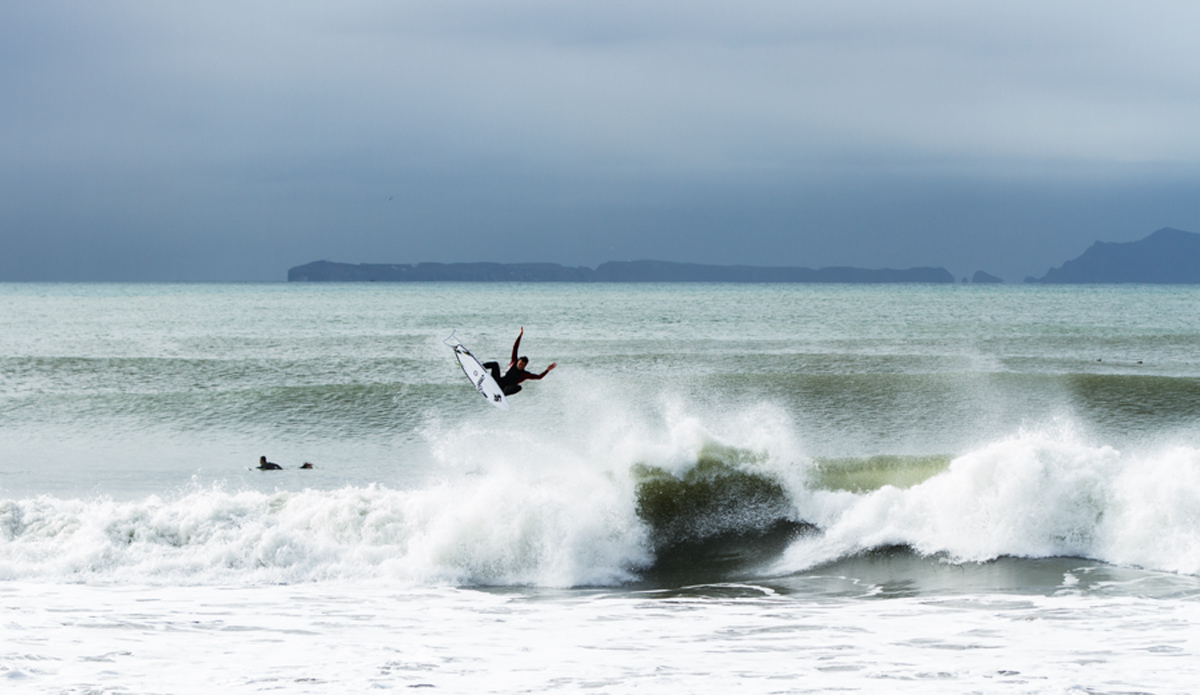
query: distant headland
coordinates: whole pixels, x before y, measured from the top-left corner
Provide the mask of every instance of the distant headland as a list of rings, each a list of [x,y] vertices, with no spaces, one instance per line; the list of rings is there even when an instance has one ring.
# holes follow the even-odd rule
[[[1123,243],[1096,242],[1080,256],[1064,263],[1062,267],[1052,269],[1042,278],[1026,278],[1026,283],[1062,284],[1113,283],[1180,284],[1200,284],[1200,234],[1169,228],[1161,228],[1142,240]]]
[[[577,283],[702,282],[763,283],[955,283],[952,273],[941,267],[917,267],[904,270],[842,267],[811,268],[708,265],[649,260],[605,262],[594,269],[586,267],[569,267],[551,263],[489,263],[357,264],[317,261],[289,269],[288,282],[564,282]],[[1048,271],[1043,278],[1026,277],[1025,283],[1062,284],[1105,283],[1200,284],[1200,234],[1165,227],[1139,241],[1124,243],[1097,242],[1080,256]],[[977,270],[970,283],[1002,283],[1002,279]]]
[[[288,273],[289,282],[554,282],[599,283],[677,282],[780,283],[954,283],[954,277],[945,268],[913,268],[905,270],[834,267],[816,269],[793,267],[719,266],[644,260],[606,262],[594,269],[583,267],[569,267],[548,263],[503,264],[487,263],[354,264],[319,261],[291,268]]]

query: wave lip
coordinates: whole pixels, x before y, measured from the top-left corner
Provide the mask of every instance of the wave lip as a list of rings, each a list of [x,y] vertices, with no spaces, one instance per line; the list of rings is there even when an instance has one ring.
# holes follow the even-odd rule
[[[918,456],[878,455],[864,458],[836,458],[818,459],[814,461],[815,485],[821,489],[846,491],[860,493],[878,489],[886,485],[902,488],[911,487],[945,471],[952,460],[952,456],[944,455]]]

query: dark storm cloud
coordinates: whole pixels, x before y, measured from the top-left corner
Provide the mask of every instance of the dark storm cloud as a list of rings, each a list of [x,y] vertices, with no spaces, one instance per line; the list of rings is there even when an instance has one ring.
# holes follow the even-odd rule
[[[982,268],[1016,281],[1078,254],[1095,239],[1123,242],[1167,225],[1200,231],[1200,131],[1200,59],[1192,38],[1200,10],[1189,3],[1021,2],[994,6],[953,2],[725,3],[470,2],[8,3],[0,8],[0,279],[272,280],[282,278],[288,266],[322,258],[355,262],[531,260],[581,265],[632,258],[767,265],[945,266],[960,275]]]

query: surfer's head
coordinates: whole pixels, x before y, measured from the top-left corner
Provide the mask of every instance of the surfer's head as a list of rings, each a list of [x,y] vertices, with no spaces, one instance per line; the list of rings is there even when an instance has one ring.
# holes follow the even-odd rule
[[[529,361],[526,356],[520,356],[515,364],[518,368],[523,369],[528,365]]]

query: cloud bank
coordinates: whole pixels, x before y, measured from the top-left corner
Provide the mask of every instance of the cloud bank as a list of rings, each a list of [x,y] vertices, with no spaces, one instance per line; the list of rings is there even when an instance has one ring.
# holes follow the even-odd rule
[[[1193,47],[1200,6],[1179,2],[954,3],[628,2],[291,2],[170,4],[143,1],[7,3],[0,11],[0,280],[282,280],[289,266],[323,258],[351,262],[545,261],[577,266],[643,258],[718,264],[889,267],[944,265],[960,276],[981,268],[1015,281],[1073,257],[1094,240],[1128,241],[1167,225],[1200,231],[1200,54]]]

